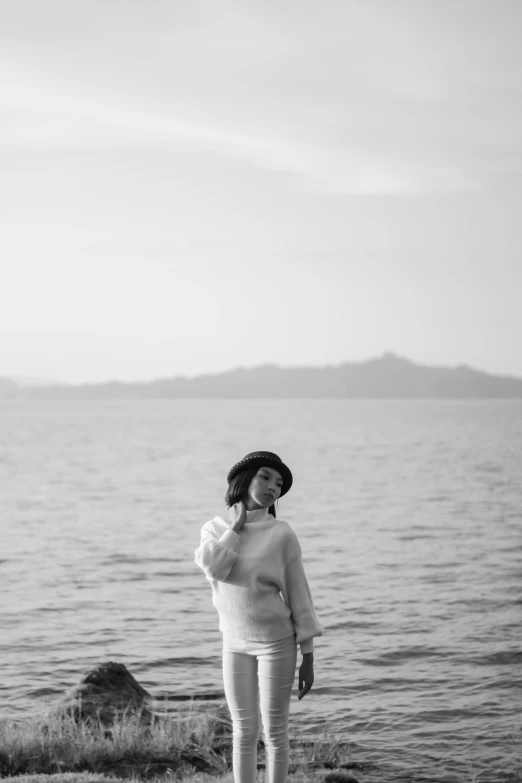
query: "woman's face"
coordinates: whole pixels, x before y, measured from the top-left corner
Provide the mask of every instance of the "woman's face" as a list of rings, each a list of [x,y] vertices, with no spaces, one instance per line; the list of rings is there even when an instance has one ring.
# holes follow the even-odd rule
[[[248,497],[246,505],[247,509],[252,510],[258,508],[270,508],[280,496],[283,484],[281,473],[271,468],[263,468],[258,470],[249,487],[248,492]]]

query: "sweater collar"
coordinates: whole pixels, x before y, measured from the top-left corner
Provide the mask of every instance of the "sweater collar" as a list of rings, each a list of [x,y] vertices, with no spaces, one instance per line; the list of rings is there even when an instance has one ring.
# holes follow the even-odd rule
[[[252,511],[246,511],[246,519],[245,523],[261,523],[270,521],[274,519],[272,515],[269,514],[267,508],[263,508],[259,509],[256,509]]]

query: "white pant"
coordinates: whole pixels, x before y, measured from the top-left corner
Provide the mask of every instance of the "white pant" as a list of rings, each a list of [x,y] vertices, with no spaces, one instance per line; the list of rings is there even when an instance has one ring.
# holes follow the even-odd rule
[[[225,694],[233,723],[233,767],[235,783],[254,783],[257,779],[257,744],[260,727],[260,710],[264,730],[266,754],[266,783],[284,783],[288,772],[289,754],[288,722],[291,693],[295,675],[297,656],[296,638],[294,634],[286,639],[270,642],[247,641],[223,637],[223,678]]]

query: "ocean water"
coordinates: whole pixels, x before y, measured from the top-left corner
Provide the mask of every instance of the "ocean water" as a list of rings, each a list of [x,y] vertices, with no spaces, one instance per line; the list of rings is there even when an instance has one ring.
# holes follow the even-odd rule
[[[325,635],[315,641],[315,685],[304,700],[297,702],[297,680],[290,711],[290,735],[320,736],[326,728],[350,744],[351,760],[375,765],[364,780],[470,781],[504,781],[521,761],[522,647],[522,403],[518,401],[198,401],[1,402],[0,414],[0,716],[22,716],[50,707],[96,665],[107,660],[122,662],[156,698],[211,694],[223,701],[220,635],[209,584],[193,561],[202,524],[224,511],[225,477],[229,467],[250,450],[267,449],[278,452],[294,471],[294,488],[279,504],[278,514],[295,528],[302,546],[307,576]]]

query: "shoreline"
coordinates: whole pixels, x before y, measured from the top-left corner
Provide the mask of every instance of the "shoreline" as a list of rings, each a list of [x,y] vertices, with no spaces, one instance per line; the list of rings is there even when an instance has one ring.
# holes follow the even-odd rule
[[[152,722],[143,722],[141,712],[124,714],[109,726],[100,721],[76,721],[73,716],[54,711],[27,718],[0,718],[0,777],[23,783],[95,783],[108,780],[156,781],[160,783],[174,780],[186,783],[225,783],[233,780],[231,722],[223,710],[208,711],[207,704],[192,701],[175,715],[155,716]],[[463,761],[459,770],[439,769],[437,775],[432,771],[438,763],[426,760],[426,768],[414,767],[401,769],[389,758],[379,763],[363,758],[365,752],[326,727],[321,738],[313,740],[290,733],[290,760],[288,783],[326,782],[333,783],[412,783],[421,780],[432,783],[437,780],[449,783],[520,783],[522,776],[521,752],[516,760],[508,759],[500,771],[480,769],[470,761]],[[262,733],[258,742],[258,773],[264,781],[265,749]],[[514,744],[522,740],[522,726],[513,735]]]
[[[195,708],[192,701],[189,708],[176,716],[154,716],[153,720],[144,723],[140,712],[125,714],[108,725],[100,721],[76,721],[73,716],[54,711],[30,718],[0,718],[0,777],[19,779],[25,775],[45,775],[45,780],[50,781],[49,775],[63,775],[100,774],[135,780],[181,780],[193,783],[198,775],[206,775],[216,782],[232,773],[232,743],[231,722],[221,712]],[[366,765],[349,760],[348,744],[325,733],[323,741],[309,741],[290,737],[290,759],[289,776],[310,778],[310,773],[316,773],[319,779],[332,770],[361,769]],[[258,744],[258,770],[264,769],[265,749],[261,735]]]

